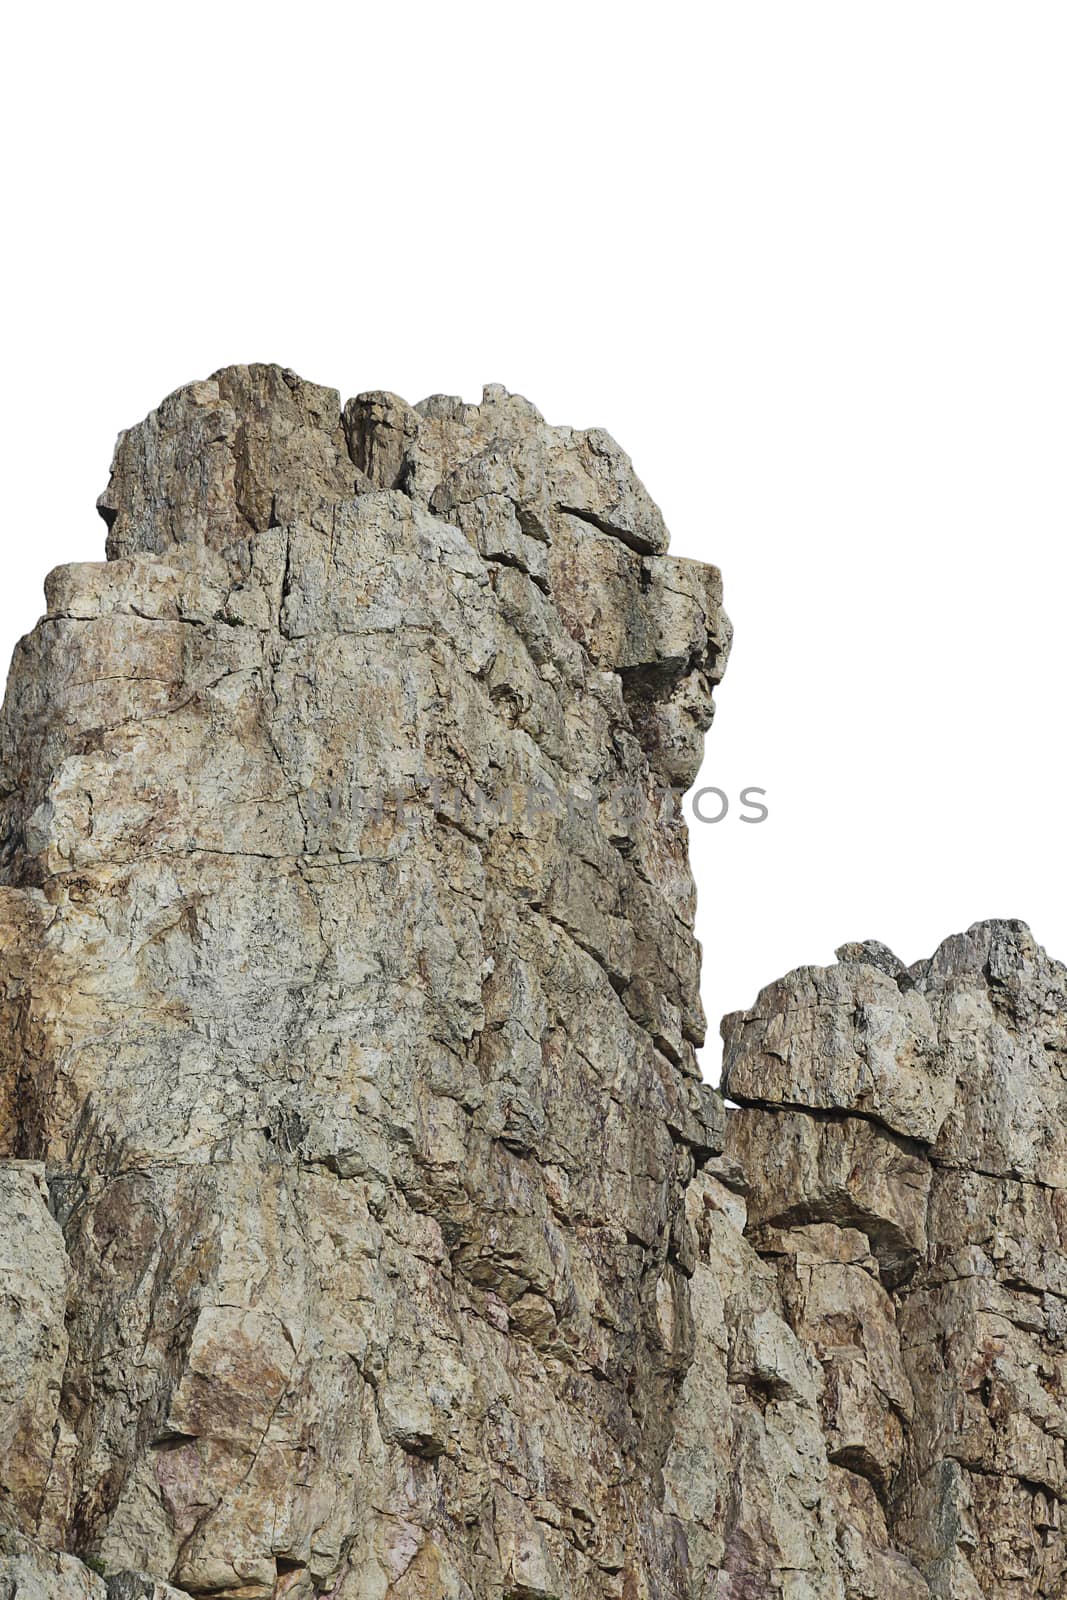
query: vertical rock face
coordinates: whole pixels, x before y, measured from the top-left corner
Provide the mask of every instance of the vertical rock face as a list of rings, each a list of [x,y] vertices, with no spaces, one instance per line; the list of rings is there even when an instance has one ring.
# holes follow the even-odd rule
[[[243,368],[181,391],[120,440],[103,509],[110,561],[60,569],[47,582],[48,616],[18,648],[3,718],[6,987],[3,1134],[47,1257],[26,1307],[42,1328],[10,1406],[11,1526],[112,1573],[139,1570],[193,1595],[540,1595],[678,1592],[686,1543],[661,1481],[678,1387],[692,1348],[684,1194],[698,1163],[722,1144],[722,1107],[694,1063],[703,1032],[685,831],[668,786],[692,781],[729,639],[716,571],[668,556],[661,516],[609,436],[548,427],[528,403],[494,388],[479,407],[437,398],[416,409],[380,393],[349,403],[275,368]],[[40,1198],[44,1174],[66,1249]]]
[[[1063,1057],[1067,978],[1015,923],[977,927],[910,970],[877,945],[847,946],[837,967],[794,973],[725,1025],[730,1113],[700,1079],[694,1053],[703,1036],[691,881],[676,793],[694,780],[730,640],[717,571],[670,557],[661,516],[609,435],[548,426],[528,402],[491,387],[479,406],[370,393],[348,403],[275,367],[244,367],[185,388],[120,440],[103,497],[109,560],[51,574],[47,616],[17,650],[0,728],[0,1255],[0,1597],[400,1600],[822,1600],[1063,1594],[1064,1458]]]

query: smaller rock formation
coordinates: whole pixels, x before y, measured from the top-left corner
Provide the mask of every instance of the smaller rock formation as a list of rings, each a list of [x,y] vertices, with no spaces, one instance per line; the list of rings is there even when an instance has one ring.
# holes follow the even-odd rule
[[[837,967],[801,969],[763,991],[752,1010],[725,1020],[725,1092],[743,1108],[729,1118],[727,1150],[744,1178],[748,1240],[775,1281],[776,1307],[813,1366],[845,1592],[850,1597],[939,1596],[951,1600],[1033,1600],[1067,1593],[1067,1554],[1060,1512],[1067,1495],[1067,1238],[1067,970],[1047,958],[1022,923],[989,922],[945,941],[932,958],[907,969],[879,944],[844,946]],[[736,1535],[746,1561],[755,1548],[766,1561],[767,1504],[758,1518],[740,1519]],[[751,1383],[763,1383],[772,1408],[781,1404],[789,1378],[748,1357]]]

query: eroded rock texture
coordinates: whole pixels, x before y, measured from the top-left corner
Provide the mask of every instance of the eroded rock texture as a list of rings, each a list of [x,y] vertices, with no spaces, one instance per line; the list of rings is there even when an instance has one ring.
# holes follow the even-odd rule
[[[908,972],[880,945],[848,946],[836,968],[796,972],[726,1024],[729,1116],[695,1065],[703,1032],[691,880],[676,793],[694,780],[729,642],[717,571],[669,556],[661,515],[609,436],[548,426],[528,402],[491,387],[479,406],[370,393],[348,403],[275,367],[248,367],[184,388],[120,440],[102,507],[110,559],[52,573],[46,617],[17,650],[0,729],[3,819],[0,900],[0,1597],[400,1600],[864,1600],[1062,1594],[1065,1412],[1061,1408],[1064,977],[1017,924],[980,926]]]
[[[699,1161],[722,1143],[721,1104],[699,1077],[693,1048],[703,1037],[685,831],[667,787],[692,781],[729,639],[716,571],[668,556],[661,516],[609,436],[548,427],[529,403],[494,388],[479,407],[439,398],[414,409],[381,393],[350,402],[270,367],[231,370],[180,392],[120,440],[103,508],[111,560],[53,573],[46,618],[18,649],[4,713],[4,1138],[11,1203],[33,1253],[14,1282],[17,1386],[4,1413],[10,1526],[112,1572],[140,1570],[194,1595],[589,1595],[677,1591],[684,1581],[685,1537],[663,1502],[662,1470],[680,1378],[692,1348],[684,1196]]]
[[[1016,1599],[1067,1595],[1067,1548],[1061,1527],[1067,1432],[1067,1167],[1064,1072],[1067,1061],[1067,970],[1047,958],[1022,923],[990,922],[946,941],[931,959],[907,969],[879,944],[843,946],[837,967],[802,969],[764,991],[751,1012],[725,1019],[726,1092],[744,1105],[729,1124],[728,1153],[745,1176],[748,1241],[774,1280],[782,1316],[814,1365],[817,1393],[813,1406],[829,1459],[826,1481],[847,1595]],[[767,1547],[743,1522],[737,1529],[740,1565]]]

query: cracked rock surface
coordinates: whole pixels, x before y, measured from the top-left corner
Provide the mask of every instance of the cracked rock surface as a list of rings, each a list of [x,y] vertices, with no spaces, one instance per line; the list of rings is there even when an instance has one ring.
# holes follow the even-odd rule
[[[725,1093],[740,1103],[727,1128],[730,1171],[744,1174],[748,1243],[774,1278],[784,1321],[816,1365],[817,1415],[829,1464],[826,1480],[844,1589],[816,1588],[815,1593],[1023,1600],[1067,1594],[1067,1552],[1060,1520],[1067,1489],[1067,1194],[1064,1183],[1067,1148],[1067,969],[1047,957],[1021,922],[988,922],[945,941],[932,958],[907,969],[879,944],[846,945],[830,969],[803,968],[763,991],[752,1011],[725,1019]],[[740,1518],[736,1533],[739,1563],[766,1560],[766,1543]]]
[[[794,972],[725,1024],[728,1109],[700,1077],[699,953],[680,792],[694,780],[731,638],[716,569],[669,556],[661,514],[608,434],[548,426],[529,402],[492,386],[478,406],[439,396],[413,407],[381,391],[348,401],[281,368],[252,365],[185,387],[120,439],[101,505],[109,560],[60,568],[46,581],[47,615],[16,650],[0,730],[0,1598],[291,1600],[854,1600],[1064,1595],[1066,1265],[1062,1244],[1067,977],[1016,923],[981,924],[909,970],[875,942],[842,947],[838,966]]]

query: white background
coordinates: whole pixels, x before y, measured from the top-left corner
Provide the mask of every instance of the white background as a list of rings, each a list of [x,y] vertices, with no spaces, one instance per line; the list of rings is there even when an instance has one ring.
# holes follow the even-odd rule
[[[8,20],[4,101],[6,328],[2,418],[5,556],[0,628],[3,655],[38,616],[44,571],[62,561],[100,558],[105,531],[94,510],[118,427],[135,423],[172,388],[232,361],[275,360],[348,394],[372,387],[478,396],[486,380],[526,393],[552,421],[605,426],[625,445],[668,518],[675,552],[721,565],[738,637],[702,779],[734,794],[747,783],[768,789],[769,821],[693,827],[711,1035],[704,1068],[717,1075],[716,1021],[792,965],[829,960],[842,939],[879,936],[910,962],[981,916],[1023,916],[1052,951],[1066,958],[1064,696],[1065,541],[1067,14],[1061,4],[819,3],[483,5],[381,1],[376,5],[19,6]]]

